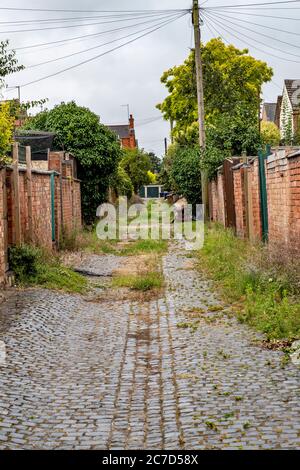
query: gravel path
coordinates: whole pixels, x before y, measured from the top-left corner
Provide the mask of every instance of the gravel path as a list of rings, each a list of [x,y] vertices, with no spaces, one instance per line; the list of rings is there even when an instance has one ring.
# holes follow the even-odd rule
[[[7,367],[0,367],[0,449],[177,449],[300,448],[299,369],[290,364],[282,366],[283,353],[261,349],[257,343],[262,337],[229,317],[212,291],[210,283],[193,269],[193,262],[179,246],[174,244],[162,262],[167,288],[161,298],[142,303],[107,298],[98,303],[80,296],[62,294],[38,289],[15,293],[0,309],[0,340],[5,342],[7,353]],[[119,260],[108,256],[92,257],[83,268],[108,275],[119,266]]]

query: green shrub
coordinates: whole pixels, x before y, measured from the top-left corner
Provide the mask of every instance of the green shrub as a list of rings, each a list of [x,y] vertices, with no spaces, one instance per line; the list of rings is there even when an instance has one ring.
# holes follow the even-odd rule
[[[46,288],[57,290],[62,290],[71,293],[85,293],[88,283],[84,277],[61,265],[57,257],[53,256],[50,257],[48,253],[39,248],[29,245],[13,246],[9,252],[9,261],[11,269],[14,271],[17,283],[24,286],[40,286]]]
[[[160,289],[163,285],[163,279],[160,273],[154,272],[149,272],[144,274],[138,275],[122,275],[116,276],[113,280],[113,286],[118,287],[127,287],[133,290],[144,291],[148,291],[154,289]]]
[[[23,244],[25,245],[11,247],[9,251],[9,263],[10,267],[14,272],[17,280],[23,281],[29,278],[37,275],[38,271],[39,264],[41,259],[41,250],[36,247],[29,245]]]

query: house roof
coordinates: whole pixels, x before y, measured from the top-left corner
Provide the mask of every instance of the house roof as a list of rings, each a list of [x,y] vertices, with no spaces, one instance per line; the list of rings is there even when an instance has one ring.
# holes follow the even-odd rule
[[[275,122],[275,116],[277,103],[264,103],[263,105],[263,109],[264,109],[267,120],[268,121]]]
[[[129,126],[128,124],[126,125],[108,125],[107,127],[116,134],[120,139],[129,137],[130,133]]]
[[[286,79],[284,82],[290,101],[292,105],[293,109],[299,107],[300,101],[300,79]]]

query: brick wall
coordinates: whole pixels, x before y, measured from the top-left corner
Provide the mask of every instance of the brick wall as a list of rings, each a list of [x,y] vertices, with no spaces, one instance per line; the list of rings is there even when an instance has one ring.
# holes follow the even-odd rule
[[[0,170],[0,283],[4,283],[4,274],[6,270],[5,255],[6,257],[5,236],[6,236],[5,231],[5,211],[4,190],[6,182],[5,174],[5,170]]]
[[[210,190],[209,188],[210,195],[210,200],[211,212],[210,216],[211,220],[218,222],[225,225],[225,216],[224,193],[224,179],[222,174],[218,172],[218,175],[216,179],[210,182]]]
[[[241,168],[233,170],[234,194],[235,202],[236,224],[236,234],[240,237],[244,237],[246,233],[245,212],[245,201],[243,188],[244,182],[244,177],[243,170]]]
[[[291,247],[300,252],[300,154],[293,148],[278,148],[267,158],[265,163],[268,210],[269,241]],[[262,240],[262,230],[260,200],[259,163],[257,157],[249,159],[248,166],[240,164],[233,167],[234,196],[236,223],[236,234],[240,237],[248,237],[253,241]],[[224,179],[223,186],[219,171],[218,177],[210,183],[210,201],[211,219],[220,222],[225,226],[226,222],[223,216],[224,200]],[[246,208],[248,208],[249,218],[247,223]]]
[[[250,190],[251,190],[251,196],[252,200],[251,209],[252,217],[250,231],[250,236],[252,233],[252,240],[255,241],[261,240],[262,236],[262,228],[260,208],[260,190],[259,173],[258,160],[256,157],[252,162],[248,170]]]
[[[289,163],[284,151],[279,151],[279,152],[269,157],[266,164],[267,176],[268,213],[269,229],[269,240],[280,241],[288,243],[290,237],[289,226],[291,206],[290,189],[290,176]]]
[[[20,243],[31,243],[50,249],[58,247],[62,229],[69,231],[81,228],[81,200],[80,181],[71,177],[65,178],[58,174],[54,175],[54,208],[55,230],[55,242],[53,242],[52,225],[51,172],[32,169],[31,175],[32,233],[32,240],[30,236],[28,187],[30,183],[27,177],[26,168],[20,167],[18,173],[18,181],[20,225]],[[0,171],[0,284],[5,277],[7,253],[9,247],[15,244],[17,240],[16,235],[16,195],[14,190],[15,178],[12,168],[8,167]],[[4,215],[7,210],[7,219]]]
[[[290,243],[296,248],[300,251],[300,186],[300,156],[296,156],[298,157],[289,158],[290,192],[290,214],[289,221]]]

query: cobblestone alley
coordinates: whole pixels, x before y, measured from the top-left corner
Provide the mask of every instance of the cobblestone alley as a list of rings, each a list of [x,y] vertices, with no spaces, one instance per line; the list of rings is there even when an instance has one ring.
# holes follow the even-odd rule
[[[174,243],[163,260],[163,270],[167,288],[160,298],[142,302],[109,296],[100,301],[94,296],[68,295],[40,289],[17,291],[0,307],[0,340],[5,343],[7,352],[6,366],[0,366],[0,449],[250,449],[300,448],[299,368],[289,363],[283,366],[283,352],[264,350],[260,345],[261,336],[231,317],[211,290],[210,283],[193,268],[193,260]],[[122,260],[113,255],[91,256],[87,269],[108,277]]]

